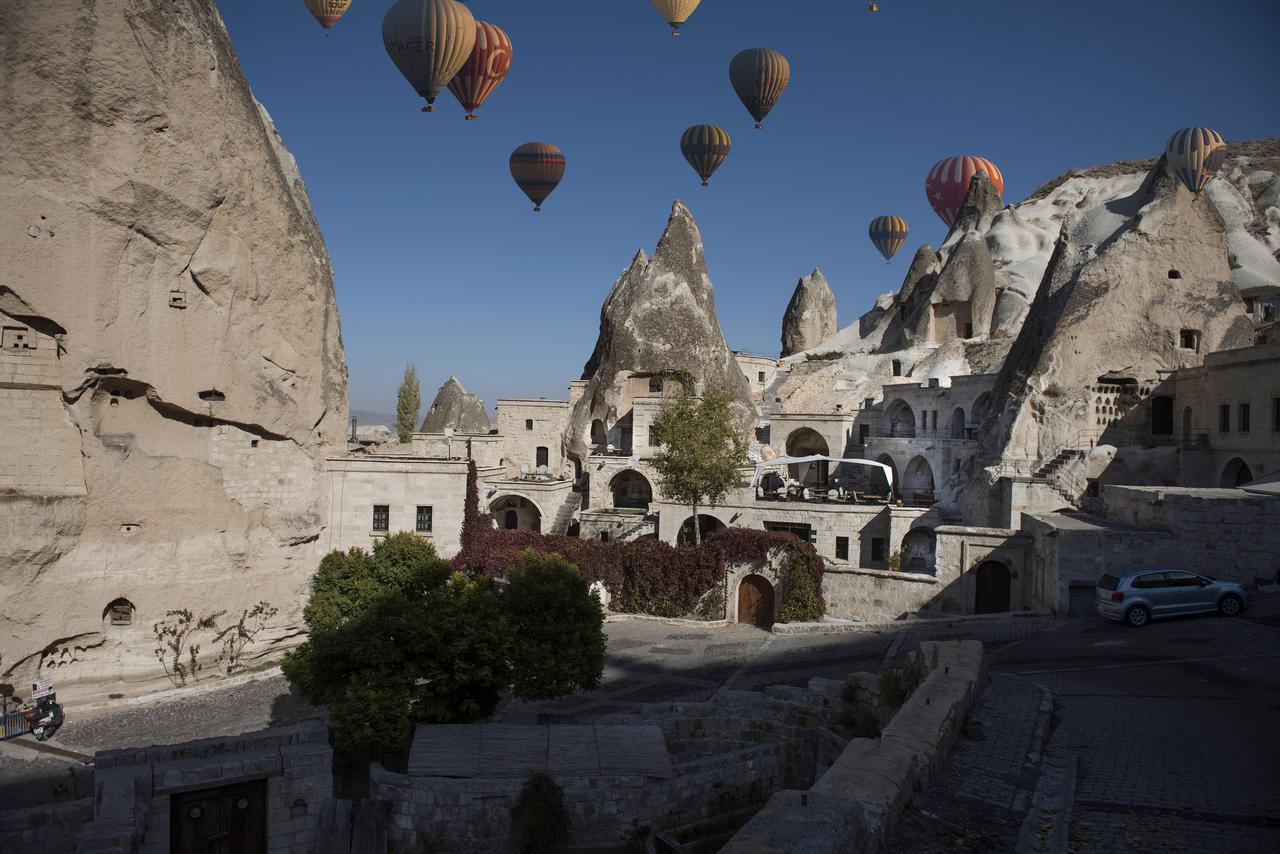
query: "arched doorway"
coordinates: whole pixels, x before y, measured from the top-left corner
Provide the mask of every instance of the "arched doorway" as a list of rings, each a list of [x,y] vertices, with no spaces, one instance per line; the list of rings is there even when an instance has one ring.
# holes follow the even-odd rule
[[[1171,397],[1161,395],[1152,397],[1150,406],[1151,430],[1152,435],[1167,436],[1172,436],[1174,430],[1173,401]]]
[[[812,428],[799,428],[791,433],[786,440],[786,455],[794,457],[816,455],[829,455],[828,445],[824,438]],[[788,467],[790,476],[806,486],[826,486],[829,478],[829,464],[826,460],[816,462],[795,464]]]
[[[988,560],[979,565],[975,573],[975,597],[974,614],[982,614],[1006,612],[1010,610],[1011,594],[1010,570],[1003,562]]]
[[[625,470],[614,477],[611,482],[610,487],[613,498],[613,507],[618,508],[641,509],[647,510],[652,500],[652,488],[648,480],[641,474],[634,470]]]
[[[737,622],[765,628],[772,626],[774,621],[774,589],[767,579],[759,575],[754,574],[744,577],[740,585],[738,595]]]
[[[952,413],[949,424],[949,435],[951,439],[965,439],[965,413],[963,408],[957,407]]]
[[[917,527],[908,532],[903,539],[901,548],[902,556],[901,570],[905,572],[925,574],[934,574],[936,565],[936,536],[933,530],[927,527]]]
[[[707,514],[698,514],[698,521],[701,538],[704,542],[708,535],[725,527],[724,523],[715,517]],[[688,546],[695,545],[693,522],[692,515],[683,522],[677,537],[677,545]]]
[[[1234,488],[1253,481],[1254,477],[1249,466],[1241,458],[1234,458],[1225,466],[1220,479],[1220,486],[1224,488]]]
[[[935,487],[934,477],[930,465],[923,456],[916,456],[908,464],[904,472],[901,493],[904,499],[925,503],[932,504],[935,499],[934,491]]]
[[[541,530],[541,512],[535,504],[522,496],[509,495],[496,498],[490,505],[490,512],[498,527],[510,530]]]
[[[916,434],[916,428],[914,412],[904,400],[896,399],[890,404],[885,413],[885,427],[888,437],[914,438]]]
[[[972,423],[979,429],[987,417],[989,413],[991,398],[991,392],[984,392],[975,399],[971,414]]]
[[[880,454],[875,461],[889,467],[892,480],[892,485],[882,469],[876,468],[868,468],[868,476],[871,487],[871,494],[878,496],[890,497],[895,490],[900,490],[901,485],[896,464],[889,454]]]
[[[1188,406],[1184,408],[1182,415],[1182,440],[1184,444],[1190,445],[1192,441],[1193,421],[1193,414],[1192,407]]]

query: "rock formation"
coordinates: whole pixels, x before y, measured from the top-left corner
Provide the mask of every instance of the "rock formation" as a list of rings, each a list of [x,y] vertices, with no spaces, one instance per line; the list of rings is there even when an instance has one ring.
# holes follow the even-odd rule
[[[734,399],[733,409],[745,431],[753,427],[756,418],[749,385],[726,344],[715,311],[713,287],[708,275],[701,236],[692,214],[682,201],[675,201],[664,232],[651,259],[640,250],[612,288],[602,308],[599,337],[582,374],[587,386],[574,406],[565,438],[566,455],[584,460],[589,450],[591,423],[597,419],[610,426],[629,414],[626,381],[634,375],[686,374],[694,380],[696,394],[711,385],[727,390]]]
[[[420,427],[420,433],[441,433],[449,426],[459,433],[488,434],[492,426],[485,404],[476,396],[467,392],[455,376],[451,376],[439,389]]]
[[[1005,401],[981,432],[980,461],[989,467],[1046,459],[1062,449],[1084,449],[1096,444],[1133,444],[1132,436],[1146,430],[1146,399],[1162,380],[1162,372],[1201,363],[1206,353],[1253,343],[1253,325],[1245,312],[1228,263],[1226,227],[1215,209],[1186,190],[1161,157],[1132,196],[1087,209],[1064,225],[1044,280],[996,382],[992,399]]]
[[[783,357],[809,350],[838,331],[836,302],[829,284],[820,269],[816,268],[809,275],[800,279],[784,313],[781,340]]]
[[[26,304],[38,347],[20,354],[43,379],[23,384],[0,372],[0,602],[0,681],[20,682],[36,676],[103,683],[160,676],[151,626],[173,609],[190,609],[196,617],[223,611],[223,626],[262,599],[280,611],[249,652],[252,656],[293,635],[327,515],[323,458],[341,448],[346,432],[346,374],[329,259],[295,163],[249,90],[213,0],[100,0],[94,2],[5,3],[0,100],[0,289],[9,294],[0,311]],[[9,461],[40,459],[52,442],[67,446],[66,467],[9,466]]]

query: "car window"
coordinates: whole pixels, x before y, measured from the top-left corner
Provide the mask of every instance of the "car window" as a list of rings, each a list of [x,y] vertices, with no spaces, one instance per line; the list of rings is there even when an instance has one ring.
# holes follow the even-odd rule
[[[1136,589],[1149,589],[1160,588],[1168,586],[1166,582],[1165,573],[1161,572],[1145,574],[1134,579],[1131,586]]]
[[[1119,580],[1116,576],[1108,574],[1103,574],[1100,578],[1097,584],[1099,588],[1110,591],[1114,591],[1117,589]]]
[[[1174,587],[1198,587],[1200,583],[1199,577],[1190,572],[1180,571],[1170,571],[1165,573],[1168,580],[1168,585]]]

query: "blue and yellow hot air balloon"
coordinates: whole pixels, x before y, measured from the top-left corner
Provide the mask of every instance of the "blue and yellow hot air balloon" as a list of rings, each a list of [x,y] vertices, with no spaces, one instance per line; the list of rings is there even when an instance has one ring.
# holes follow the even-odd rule
[[[566,170],[566,158],[562,151],[552,143],[538,142],[529,142],[518,147],[513,151],[509,159],[510,172],[521,191],[535,204],[534,212],[541,212],[541,203],[557,188]]]
[[[1191,192],[1198,194],[1213,177],[1221,166],[1226,156],[1226,144],[1222,136],[1211,128],[1183,128],[1174,133],[1167,144],[1165,153],[1168,163]]]
[[[896,252],[903,246],[908,234],[908,226],[906,220],[896,215],[883,215],[872,220],[869,226],[869,235],[873,244],[884,257],[887,264]]]

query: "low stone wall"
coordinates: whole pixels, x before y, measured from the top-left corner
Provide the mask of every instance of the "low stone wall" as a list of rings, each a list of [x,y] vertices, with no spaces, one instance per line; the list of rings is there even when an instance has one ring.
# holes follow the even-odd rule
[[[946,586],[937,576],[860,568],[840,569],[829,566],[824,573],[822,586],[828,617],[866,621],[894,620],[905,614],[913,614],[927,609]]]
[[[262,779],[267,781],[266,830],[271,853],[308,854],[317,848],[317,818],[324,803],[333,797],[332,755],[326,726],[316,720],[228,738],[207,739],[170,746],[104,751],[95,754],[95,816],[81,828],[74,850],[81,854],[132,851],[150,854],[170,851],[170,795]]]
[[[834,763],[808,791],[781,791],[721,850],[723,854],[858,852],[879,852],[913,792],[927,786],[938,773],[987,680],[982,644],[976,641],[923,643],[919,652],[930,672],[876,739],[853,739]]]
[[[73,854],[76,850],[77,837],[83,825],[93,819],[94,804],[92,798],[52,805],[45,805],[10,811],[0,812],[0,851],[6,852],[35,851],[51,854]]]
[[[673,829],[763,804],[773,792],[789,787],[809,785],[838,755],[847,742],[829,729],[841,710],[842,682],[814,678],[807,689],[777,686],[763,692],[729,692],[709,703],[650,704],[637,713],[594,719],[596,726],[643,725],[661,727],[672,759],[672,775],[668,778],[638,775],[552,776],[563,789],[570,822],[570,845],[601,848],[642,841],[649,833]],[[457,852],[514,850],[516,838],[511,816],[529,775],[456,778],[396,774],[376,764],[371,767],[370,797],[391,804],[390,841],[394,850],[418,850],[426,846]]]

